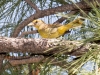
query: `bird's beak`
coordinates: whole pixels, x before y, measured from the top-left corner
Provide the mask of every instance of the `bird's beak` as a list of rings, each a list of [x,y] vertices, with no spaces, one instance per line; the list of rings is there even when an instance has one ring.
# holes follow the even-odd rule
[[[33,26],[34,24],[32,22],[27,25],[28,26]]]

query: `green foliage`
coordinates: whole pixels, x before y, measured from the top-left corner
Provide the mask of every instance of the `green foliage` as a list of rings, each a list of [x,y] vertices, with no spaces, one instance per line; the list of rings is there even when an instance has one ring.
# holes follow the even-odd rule
[[[100,51],[96,45],[92,47],[91,47],[89,51],[85,54],[80,57],[80,58],[76,60],[68,61],[69,56],[61,54],[67,51],[63,50],[61,51],[63,52],[57,53],[53,56],[59,61],[54,63],[62,63],[64,62],[66,64],[62,64],[60,67],[52,65],[52,60],[50,61],[49,59],[46,63],[40,64],[32,64],[32,67],[30,68],[35,69],[38,65],[43,69],[40,71],[40,75],[44,75],[53,74],[59,75],[62,73],[60,72],[67,73],[67,71],[70,75],[76,73],[83,75],[94,75],[98,74],[99,75],[98,69],[100,66]],[[10,35],[13,31],[18,25],[20,23],[28,17],[33,14],[34,10],[34,9],[29,6],[24,0],[1,0],[0,3],[0,26],[1,24],[0,31],[0,35],[5,36],[10,36]],[[86,14],[80,9],[86,17],[84,17],[86,20],[81,28],[73,29],[69,30],[72,32],[65,35],[64,38],[68,40],[85,40],[85,42],[92,42],[99,41],[100,39],[100,9],[91,4],[92,9],[93,8],[89,13],[90,14]],[[48,0],[33,0],[31,1],[39,4],[38,8],[39,7],[40,9],[51,8],[57,6],[59,6],[61,4],[67,4],[68,2],[64,0],[50,0],[50,3],[48,3]],[[10,68],[4,71],[2,75],[19,75],[21,73],[23,75],[27,75],[29,73],[29,69],[28,65],[23,65],[15,67],[11,67],[11,64],[10,67]],[[92,71],[87,72],[85,69],[80,69],[89,61],[91,61],[95,63],[96,67],[95,69],[94,67],[94,71],[90,72]],[[68,23],[68,20],[71,21],[76,18],[79,14],[80,13],[78,13],[74,15],[74,17],[71,15],[67,15],[67,19],[69,17],[71,18],[67,20]],[[48,18],[48,23],[55,19],[50,19],[53,18],[58,17],[54,15],[46,17]],[[27,31],[28,29],[28,28],[26,29]],[[24,32],[25,30],[25,29],[23,30]]]

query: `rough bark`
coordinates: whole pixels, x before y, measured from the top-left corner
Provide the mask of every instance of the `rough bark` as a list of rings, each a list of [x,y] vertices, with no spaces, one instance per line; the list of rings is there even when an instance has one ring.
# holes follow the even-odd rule
[[[97,45],[95,44],[88,43],[84,45],[83,44],[82,42],[74,41],[63,40],[53,39],[32,39],[18,38],[14,38],[0,37],[0,53],[4,53],[5,51],[5,53],[12,52],[20,52],[27,53],[25,52],[36,54],[40,54],[38,55],[43,54],[53,54],[57,52],[67,51],[63,54],[68,54],[77,55],[79,54],[80,55],[88,51],[90,47],[94,46],[92,45]],[[98,47],[100,47],[99,44]]]

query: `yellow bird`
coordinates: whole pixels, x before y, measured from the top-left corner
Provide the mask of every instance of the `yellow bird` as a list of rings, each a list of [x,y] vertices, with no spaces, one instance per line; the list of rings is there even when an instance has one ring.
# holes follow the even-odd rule
[[[39,33],[42,37],[43,38],[51,38],[49,39],[53,38],[57,38],[61,36],[67,31],[72,28],[80,26],[83,24],[83,20],[85,19],[82,18],[78,18],[73,21],[69,23],[64,25],[61,25],[57,24],[59,25],[51,24],[47,24],[45,23],[41,20],[37,19],[28,24],[28,26],[33,26],[37,29]]]

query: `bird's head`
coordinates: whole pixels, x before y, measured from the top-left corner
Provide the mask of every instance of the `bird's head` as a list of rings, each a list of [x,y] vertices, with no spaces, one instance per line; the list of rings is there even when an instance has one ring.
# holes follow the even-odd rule
[[[28,26],[33,26],[37,28],[38,28],[42,25],[45,24],[42,20],[38,19],[35,20],[33,20],[30,24],[29,22]]]

